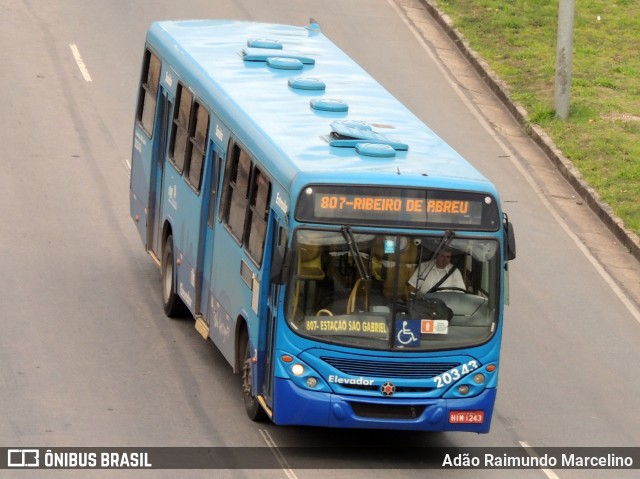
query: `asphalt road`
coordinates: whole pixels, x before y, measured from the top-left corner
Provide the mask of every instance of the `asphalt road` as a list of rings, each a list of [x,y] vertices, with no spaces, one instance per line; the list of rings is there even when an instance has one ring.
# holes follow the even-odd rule
[[[399,0],[260,0],[135,0],[3,0],[0,18],[0,110],[2,116],[0,170],[0,260],[0,447],[214,446],[239,447],[316,445],[381,447],[398,444],[454,447],[488,446],[513,447],[639,446],[640,417],[635,399],[640,396],[640,316],[638,312],[640,277],[639,267],[589,211],[509,117],[415,1]],[[510,300],[506,315],[497,409],[489,435],[342,431],[278,427],[250,422],[245,416],[238,378],[212,344],[202,340],[190,321],[168,320],[162,312],[158,267],[145,253],[128,212],[128,167],[135,102],[145,31],[152,20],[187,18],[232,18],[304,25],[312,17],[320,23],[322,30],[496,184],[517,234],[518,257],[511,267]],[[284,459],[281,469],[260,471],[216,470],[218,477],[422,477],[439,473],[415,469],[368,470],[368,462],[355,457],[348,460],[349,469],[292,469]],[[517,476],[534,478],[633,477],[632,471],[523,470]],[[30,477],[102,477],[98,471],[36,471]],[[513,477],[514,471],[449,471],[447,477]],[[104,472],[111,477],[175,477],[172,471]],[[179,471],[180,477],[203,477],[212,471]]]

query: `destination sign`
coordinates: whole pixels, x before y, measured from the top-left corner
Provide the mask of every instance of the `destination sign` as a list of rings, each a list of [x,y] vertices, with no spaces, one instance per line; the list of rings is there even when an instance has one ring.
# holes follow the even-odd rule
[[[337,316],[325,316],[305,317],[304,326],[305,331],[311,334],[318,335],[346,335],[373,338],[384,339],[388,339],[388,326],[384,317],[369,315],[364,316],[346,315],[341,315]]]
[[[355,186],[322,186],[308,186],[301,196],[296,213],[296,219],[309,222],[361,224],[375,226],[404,226],[408,227],[474,229],[496,231],[500,226],[497,204],[492,196],[482,193],[441,190],[432,190],[409,188],[405,189]]]

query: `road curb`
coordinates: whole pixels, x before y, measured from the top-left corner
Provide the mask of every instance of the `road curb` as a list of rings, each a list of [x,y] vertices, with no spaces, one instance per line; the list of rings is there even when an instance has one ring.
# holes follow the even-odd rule
[[[539,126],[529,124],[527,111],[511,100],[507,86],[489,67],[484,61],[469,45],[458,30],[454,28],[450,17],[440,10],[432,0],[420,0],[428,12],[441,27],[492,91],[506,107],[521,126],[552,162],[563,176],[577,192],[583,200],[609,229],[620,242],[636,259],[640,262],[640,237],[626,227],[622,220],[614,214],[610,206],[602,201],[598,193],[584,181],[582,176],[569,159],[565,157],[548,136]]]

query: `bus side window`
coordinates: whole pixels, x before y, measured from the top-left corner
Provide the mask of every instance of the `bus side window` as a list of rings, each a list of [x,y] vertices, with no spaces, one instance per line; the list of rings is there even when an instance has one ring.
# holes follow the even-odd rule
[[[209,114],[207,110],[196,101],[194,105],[195,112],[192,116],[192,124],[190,128],[191,134],[189,138],[189,143],[187,147],[190,152],[190,159],[186,168],[188,172],[187,180],[196,191],[199,192],[201,183],[201,178],[203,169],[209,121]]]
[[[146,50],[144,58],[142,75],[140,85],[137,110],[137,120],[141,125],[144,131],[151,137],[153,133],[155,118],[157,98],[161,66],[160,61],[157,56],[152,53],[148,50]]]
[[[264,247],[264,243],[266,235],[270,193],[270,183],[266,177],[257,167],[255,167],[253,177],[252,198],[250,204],[249,211],[248,226],[246,246],[249,254],[259,266],[261,265]]]
[[[224,207],[223,214],[223,220],[228,226],[233,236],[240,242],[243,241],[248,199],[249,181],[251,162],[249,155],[245,152],[236,144],[234,144],[226,167],[223,194]]]
[[[222,200],[222,218],[232,234],[245,248],[252,259],[260,266],[262,262],[267,223],[271,185],[269,180],[260,169],[254,166],[250,156],[237,144],[233,144],[225,171]]]
[[[192,103],[192,95],[188,88],[183,87],[183,85],[179,83],[174,113],[173,126],[171,135],[170,150],[170,159],[178,171],[182,173],[186,162],[189,133],[189,124],[191,115]]]

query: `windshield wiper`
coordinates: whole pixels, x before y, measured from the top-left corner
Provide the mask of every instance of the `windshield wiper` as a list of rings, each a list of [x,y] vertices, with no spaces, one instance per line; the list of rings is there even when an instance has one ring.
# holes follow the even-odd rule
[[[451,242],[455,236],[455,232],[452,230],[447,230],[442,237],[438,245],[428,261],[435,260],[438,256]],[[414,296],[416,292],[420,290],[420,283],[423,282],[428,275],[431,270],[435,267],[435,261],[432,261],[429,269],[425,272],[419,271],[422,263],[422,252],[421,252],[418,265],[418,273],[416,283],[416,289],[412,292],[412,296]]]
[[[367,271],[360,253],[352,231],[349,226],[343,225],[342,228],[342,233],[345,240],[354,259],[358,272],[362,280],[369,282],[370,281],[370,277]]]
[[[450,243],[453,239],[455,235],[454,231],[450,230],[447,230],[441,239],[440,242],[437,247],[433,254],[431,259],[437,258],[437,257],[441,251],[445,249]]]

